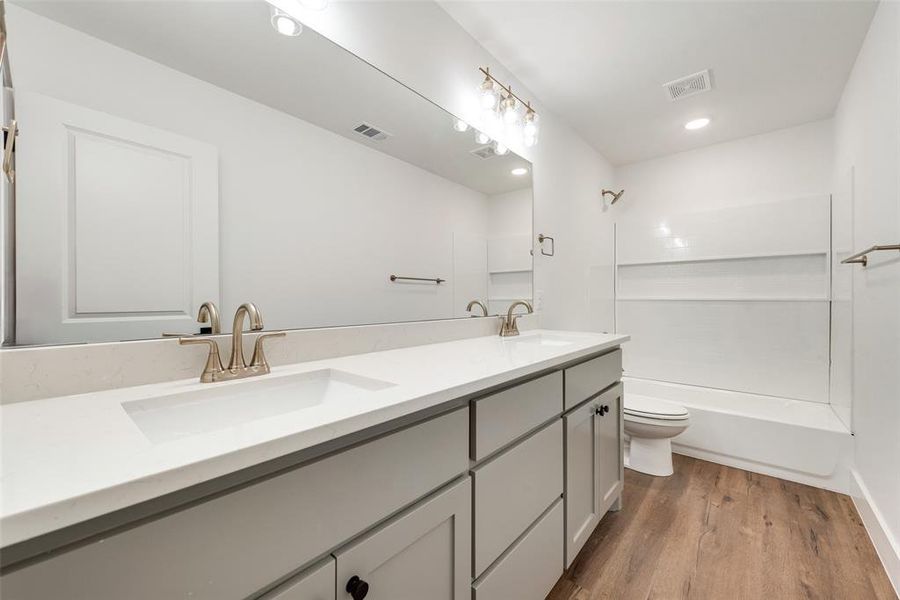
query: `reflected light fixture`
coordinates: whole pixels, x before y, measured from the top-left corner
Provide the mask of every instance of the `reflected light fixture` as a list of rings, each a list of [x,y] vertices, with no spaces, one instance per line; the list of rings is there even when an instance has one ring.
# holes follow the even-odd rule
[[[706,127],[710,122],[709,118],[703,117],[705,118],[698,118],[687,122],[684,126],[686,130],[697,130]]]
[[[494,147],[494,154],[503,156],[509,152],[509,148],[500,142],[495,140]]]
[[[274,6],[270,6],[271,22],[274,29],[280,34],[291,37],[298,37],[302,32],[303,28],[299,21],[292,16]]]
[[[511,174],[518,176],[520,176],[524,175],[528,173],[528,169],[524,167],[518,167],[511,170]]]
[[[491,139],[488,135],[480,131],[475,131],[475,137],[477,144],[486,144],[490,143]]]
[[[458,132],[464,132],[468,130],[470,126],[466,122],[458,118],[454,118],[454,129]]]

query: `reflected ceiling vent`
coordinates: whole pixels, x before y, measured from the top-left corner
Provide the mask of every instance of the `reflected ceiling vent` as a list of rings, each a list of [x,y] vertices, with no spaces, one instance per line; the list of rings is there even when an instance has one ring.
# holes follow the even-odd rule
[[[381,141],[393,136],[389,133],[388,133],[381,129],[365,123],[363,123],[354,128],[354,131],[367,138],[377,141]]]
[[[663,84],[670,101],[674,101],[678,100],[709,91],[712,89],[709,69]]]
[[[493,144],[489,144],[487,145],[481,146],[471,151],[472,154],[479,158],[484,159],[489,159],[494,157],[499,156],[496,152]]]

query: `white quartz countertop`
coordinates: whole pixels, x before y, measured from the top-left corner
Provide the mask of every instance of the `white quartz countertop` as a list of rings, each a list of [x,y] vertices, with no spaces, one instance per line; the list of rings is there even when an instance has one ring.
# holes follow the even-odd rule
[[[193,379],[1,405],[0,468],[0,547],[4,547],[347,435],[524,376],[627,342],[629,336],[537,330],[524,333],[518,338],[483,337],[326,359],[273,368],[272,374],[258,378],[204,385]],[[333,369],[394,384],[355,401],[322,404],[196,434],[154,442],[139,428],[122,404],[184,391],[219,389],[324,369]],[[527,343],[528,336],[542,336],[565,341],[565,346]]]

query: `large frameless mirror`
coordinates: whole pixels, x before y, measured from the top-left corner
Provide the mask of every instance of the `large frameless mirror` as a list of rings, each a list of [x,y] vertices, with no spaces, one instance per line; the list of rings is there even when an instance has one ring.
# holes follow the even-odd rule
[[[467,303],[479,299],[492,315],[532,295],[532,165],[512,152],[502,154],[438,106],[313,31],[272,19],[271,7],[263,1],[174,1],[162,2],[6,2],[9,53],[18,123],[16,213],[16,344],[48,344],[136,339],[201,332],[196,313],[205,301],[218,305],[224,325],[239,304],[252,300],[262,309],[267,330],[468,317]]]

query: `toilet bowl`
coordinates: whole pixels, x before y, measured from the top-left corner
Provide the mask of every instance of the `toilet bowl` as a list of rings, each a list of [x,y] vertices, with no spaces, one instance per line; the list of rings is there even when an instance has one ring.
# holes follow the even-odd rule
[[[624,398],[624,431],[630,438],[630,450],[626,466],[633,470],[656,476],[668,476],[673,474],[671,439],[686,430],[690,423],[688,410],[678,404],[644,396],[626,394]]]

